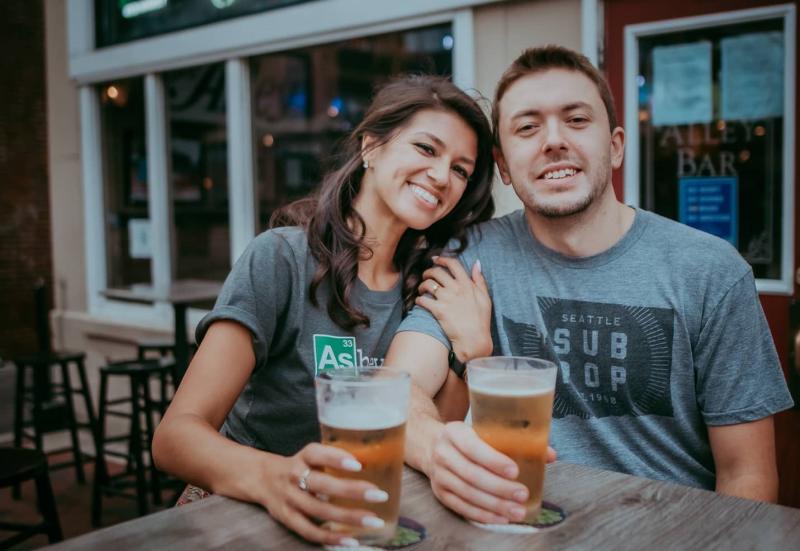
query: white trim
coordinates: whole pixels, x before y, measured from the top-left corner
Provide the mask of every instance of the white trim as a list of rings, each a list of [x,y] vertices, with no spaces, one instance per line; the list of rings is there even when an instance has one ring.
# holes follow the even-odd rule
[[[793,276],[795,261],[795,182],[795,118],[796,8],[794,4],[783,4],[769,7],[742,10],[631,25],[626,26],[624,32],[625,49],[624,56],[624,86],[626,145],[627,152],[624,171],[624,194],[626,203],[636,206],[640,205],[639,180],[639,145],[638,96],[636,78],[638,71],[638,38],[643,36],[768,19],[782,18],[784,26],[784,113],[782,205],[782,224],[781,279],[756,279],[758,293],[791,295],[794,289]]]
[[[148,207],[151,230],[151,240],[152,248],[151,269],[152,285],[163,288],[170,284],[174,272],[173,268],[174,234],[172,220],[173,205],[170,178],[170,159],[168,141],[168,117],[162,76],[155,74],[148,74],[145,78],[145,109],[148,188]]]
[[[278,9],[100,49],[70,57],[69,74],[80,83],[101,81],[150,72],[158,72],[175,68],[221,61],[226,59],[325,43],[361,36],[452,20],[454,11],[501,0],[415,0],[371,2],[360,0],[325,0]]]
[[[598,0],[581,0],[581,44],[582,52],[591,62],[596,67],[598,67],[598,49],[599,44],[598,37],[598,26],[599,20],[598,16],[599,4]]]
[[[225,77],[228,137],[228,184],[231,264],[232,266],[256,234],[256,200],[254,176],[255,168],[253,150],[254,137],[252,132],[250,76],[248,59],[234,59],[226,61],[225,70]]]
[[[79,89],[81,124],[81,163],[83,187],[84,223],[84,234],[86,258],[86,269],[87,305],[90,312],[97,310],[101,296],[97,293],[106,287],[107,281],[105,207],[103,181],[103,159],[100,132],[100,103],[97,91],[94,86],[84,86]]]
[[[95,35],[94,28],[95,17],[93,0],[67,0],[66,13],[68,41],[68,51],[70,57],[86,54],[92,51],[95,45],[94,36]]]
[[[453,82],[464,90],[474,90],[476,86],[475,60],[474,19],[472,9],[465,9],[457,12],[452,19],[452,33],[454,46],[452,51],[453,77]]]

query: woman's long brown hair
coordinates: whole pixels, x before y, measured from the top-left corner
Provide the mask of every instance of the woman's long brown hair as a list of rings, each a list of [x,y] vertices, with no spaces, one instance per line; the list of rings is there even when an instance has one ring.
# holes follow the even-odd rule
[[[397,78],[379,89],[362,121],[344,142],[338,167],[326,175],[317,191],[309,197],[294,202],[276,211],[271,218],[270,227],[297,225],[305,227],[311,252],[318,262],[318,268],[308,290],[313,305],[318,306],[317,289],[325,281],[331,290],[326,312],[341,327],[348,330],[360,325],[369,326],[369,318],[350,304],[350,296],[357,277],[358,260],[373,253],[365,243],[366,224],[353,207],[364,173],[362,157],[362,138],[368,136],[375,138],[374,147],[386,144],[419,110],[428,109],[451,112],[460,117],[476,133],[478,146],[475,168],[461,199],[451,212],[425,230],[408,229],[401,238],[394,255],[394,265],[401,272],[404,313],[413,306],[422,272],[432,264],[431,257],[441,252],[451,238],[459,240],[458,252],[466,246],[466,229],[469,225],[489,219],[494,211],[491,190],[493,172],[492,135],[486,116],[474,100],[444,77],[425,75],[413,75]]]

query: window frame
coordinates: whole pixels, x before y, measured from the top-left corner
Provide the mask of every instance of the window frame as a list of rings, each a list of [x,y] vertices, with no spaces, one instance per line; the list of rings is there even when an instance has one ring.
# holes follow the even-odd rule
[[[691,30],[757,20],[782,18],[784,27],[784,95],[782,213],[781,238],[782,242],[780,279],[756,279],[756,286],[759,293],[766,294],[791,295],[793,291],[793,281],[795,241],[794,229],[795,181],[795,169],[794,162],[796,123],[795,115],[796,101],[795,94],[796,40],[795,33],[796,9],[794,3],[772,6],[651,22],[626,26],[624,37],[625,56],[624,79],[626,150],[624,173],[624,195],[626,203],[640,207],[640,144],[638,110],[638,90],[636,80],[638,72],[638,38],[678,31]]]
[[[103,179],[103,161],[100,140],[100,101],[97,85],[119,78],[142,77],[145,81],[145,106],[149,191],[148,211],[153,247],[151,278],[154,286],[168,286],[174,278],[174,221],[169,180],[168,125],[162,73],[169,70],[223,61],[225,65],[226,113],[229,134],[228,145],[229,213],[232,265],[257,232],[254,148],[253,144],[249,60],[251,56],[335,42],[363,36],[395,32],[450,22],[455,42],[453,50],[453,81],[467,91],[475,86],[474,25],[472,7],[502,0],[440,0],[433,6],[426,0],[385,3],[364,3],[360,0],[330,0],[307,3],[99,49],[94,48],[94,0],[68,0],[67,11],[69,75],[79,86],[86,257],[87,307],[89,314],[107,319],[121,319],[150,328],[168,329],[172,328],[172,309],[166,304],[143,306],[105,298],[101,292],[107,288],[107,259]],[[190,309],[189,322],[195,325],[205,311]]]

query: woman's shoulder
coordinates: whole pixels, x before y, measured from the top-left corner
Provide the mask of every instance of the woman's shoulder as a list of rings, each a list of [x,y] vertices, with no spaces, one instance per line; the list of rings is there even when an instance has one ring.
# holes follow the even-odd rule
[[[266,230],[254,238],[250,246],[260,252],[265,251],[276,253],[290,253],[301,258],[308,252],[308,242],[306,233],[303,227],[295,226],[286,226]]]

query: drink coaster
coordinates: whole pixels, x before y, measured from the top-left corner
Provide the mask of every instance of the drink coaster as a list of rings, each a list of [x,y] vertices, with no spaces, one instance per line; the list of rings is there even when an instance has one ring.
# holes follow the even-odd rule
[[[531,523],[488,524],[471,521],[469,522],[475,526],[486,530],[500,533],[515,534],[530,534],[538,532],[542,529],[548,528],[560,524],[569,515],[560,507],[547,501],[543,501],[540,513],[535,521]]]
[[[416,521],[402,516],[399,519],[397,529],[393,538],[389,543],[379,546],[374,546],[364,545],[355,547],[337,546],[324,546],[329,551],[374,551],[393,550],[405,548],[416,544],[424,540],[426,536],[426,528]]]

